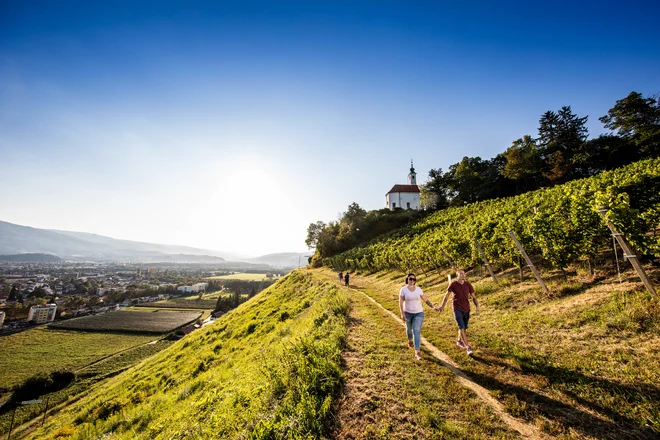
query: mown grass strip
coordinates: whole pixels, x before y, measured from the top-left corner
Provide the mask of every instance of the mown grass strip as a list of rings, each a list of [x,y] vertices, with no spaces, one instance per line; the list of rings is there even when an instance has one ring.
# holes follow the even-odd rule
[[[480,398],[457,382],[453,374],[423,349],[425,360],[421,362],[416,361],[411,350],[406,345],[405,331],[393,322],[387,313],[380,309],[361,294],[352,292],[351,297],[350,324],[346,350],[343,355],[346,377],[344,393],[338,403],[336,421],[333,427],[332,437],[338,439],[421,439],[481,439],[485,438],[502,439],[519,438],[518,434],[506,426]]]

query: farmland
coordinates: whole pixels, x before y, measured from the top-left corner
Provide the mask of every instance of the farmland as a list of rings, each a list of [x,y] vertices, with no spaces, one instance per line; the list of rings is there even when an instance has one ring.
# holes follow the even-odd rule
[[[48,408],[54,408],[60,404],[72,399],[78,398],[88,392],[92,386],[101,381],[114,376],[128,369],[132,366],[168,347],[175,342],[165,340],[161,340],[153,343],[142,344],[108,357],[77,370],[75,380],[67,387],[61,390],[41,396],[40,399],[48,401]],[[5,434],[8,430],[12,417],[15,417],[14,426],[17,427],[30,420],[37,424],[41,421],[44,408],[44,404],[20,406],[13,416],[12,411],[0,412],[0,433]],[[106,338],[110,335],[97,335]]]
[[[123,310],[68,320],[49,325],[53,328],[89,331],[130,332],[160,334],[168,332],[191,322],[200,317],[201,313],[197,311],[166,311],[157,309],[140,311],[136,310]]]
[[[56,330],[41,327],[10,335],[0,337],[0,366],[0,388],[9,388],[38,373],[47,373],[60,369],[66,369],[75,370],[105,357],[126,349],[144,344],[154,339],[154,335],[115,334],[109,333],[105,334]]]
[[[211,277],[207,279],[211,280],[234,280],[257,281],[263,281],[267,279],[266,274],[260,273],[235,273],[231,275],[226,275]]]
[[[213,293],[209,294],[204,294],[201,299],[200,299],[198,294],[184,297],[174,297],[167,300],[154,302],[155,303],[143,303],[138,305],[138,307],[163,308],[195,309],[205,310],[203,309],[214,309],[216,304],[219,293]]]

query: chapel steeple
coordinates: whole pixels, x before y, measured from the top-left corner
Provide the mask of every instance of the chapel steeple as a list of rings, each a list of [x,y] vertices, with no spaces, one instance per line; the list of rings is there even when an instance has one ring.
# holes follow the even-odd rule
[[[413,161],[411,158],[411,165],[410,172],[408,175],[408,184],[411,185],[416,185],[416,173],[413,165]]]

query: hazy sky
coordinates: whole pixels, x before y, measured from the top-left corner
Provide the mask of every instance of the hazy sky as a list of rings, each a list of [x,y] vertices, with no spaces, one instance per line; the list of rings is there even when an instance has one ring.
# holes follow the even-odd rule
[[[466,155],[492,158],[524,134],[536,135],[540,114],[569,104],[579,116],[588,115],[591,138],[605,131],[597,118],[633,90],[645,95],[660,92],[660,7],[658,2],[498,2],[280,1],[65,1],[0,0],[0,220],[36,227],[91,232],[122,239],[186,245],[253,255],[284,251],[303,251],[307,225],[317,220],[332,221],[354,200],[367,210],[385,207],[385,193],[396,183],[405,183],[411,157],[415,162],[420,184],[432,168],[446,168]]]

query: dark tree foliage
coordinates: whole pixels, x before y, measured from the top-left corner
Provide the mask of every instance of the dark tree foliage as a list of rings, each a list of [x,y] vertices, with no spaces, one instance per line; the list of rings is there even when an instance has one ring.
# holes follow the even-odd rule
[[[514,141],[508,149],[491,160],[484,160],[478,157],[465,157],[458,163],[451,165],[446,173],[440,168],[430,170],[428,181],[422,185],[423,208],[437,210],[484,200],[515,195],[579,178],[592,176],[602,171],[620,167],[641,159],[656,157],[660,154],[660,100],[656,97],[643,98],[641,94],[633,91],[608,111],[608,115],[598,118],[607,128],[618,132],[588,140],[587,116],[581,117],[573,113],[570,106],[564,106],[558,111],[546,111],[539,120],[538,138],[527,135]]]
[[[635,148],[635,152],[640,158],[655,157],[660,153],[660,99],[656,97],[643,98],[641,94],[633,91],[627,97],[617,101],[614,107],[608,111],[608,115],[598,118],[609,130],[616,131],[618,135],[631,143]]]
[[[398,209],[392,210],[386,209],[367,211],[362,208],[356,203],[352,203],[337,222],[331,222],[316,235],[316,250],[311,262],[313,264],[323,258],[329,257],[365,243],[374,238],[402,226],[414,219],[418,219],[425,214],[419,211]],[[309,224],[308,234],[313,225],[317,225],[322,222]]]
[[[548,111],[541,118],[539,122],[539,144],[540,156],[544,163],[543,172],[545,177],[553,184],[559,184],[581,176],[577,175],[573,162],[573,157],[575,153],[588,137],[588,131],[586,127],[587,116],[581,118],[572,112],[570,106],[564,106],[558,112]]]

